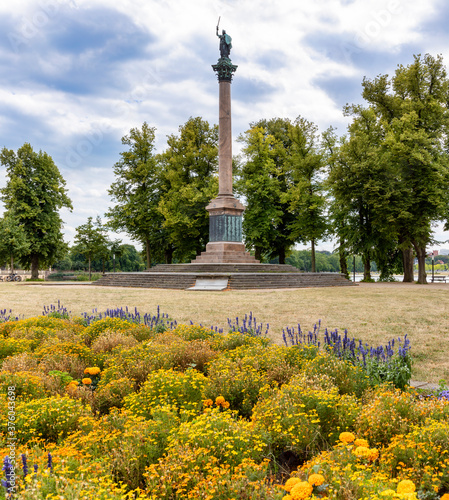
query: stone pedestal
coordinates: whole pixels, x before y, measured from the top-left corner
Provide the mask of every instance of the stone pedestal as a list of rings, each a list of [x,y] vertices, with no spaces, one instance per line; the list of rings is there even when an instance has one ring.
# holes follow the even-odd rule
[[[219,195],[210,202],[206,209],[209,213],[210,227],[209,242],[206,246],[206,250],[191,263],[259,263],[256,259],[247,252],[242,241],[242,214],[245,208],[233,195],[232,182],[232,136],[231,113],[231,86],[232,76],[236,69],[229,58],[222,57],[217,64],[212,66],[218,77],[219,85]]]

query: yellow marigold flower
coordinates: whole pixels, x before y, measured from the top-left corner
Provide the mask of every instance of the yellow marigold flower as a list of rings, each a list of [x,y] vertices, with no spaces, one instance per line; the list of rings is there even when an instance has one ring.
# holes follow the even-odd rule
[[[213,405],[213,400],[211,399],[205,399],[207,400],[203,401],[203,405],[206,407],[209,407]]]
[[[359,439],[355,439],[354,444],[357,447],[362,446],[368,448],[369,448],[369,444],[367,440],[358,438]]]
[[[358,457],[356,458],[368,458],[370,453],[370,452],[369,448],[362,446],[358,446],[360,447],[355,448],[353,452],[354,455]]]
[[[88,385],[92,383],[92,380],[89,378],[84,378],[83,380],[82,378],[82,382],[84,385]]]
[[[91,368],[87,368],[88,372],[88,374],[93,375],[93,376],[97,375],[101,372],[100,368],[96,367],[89,367]]]
[[[396,493],[395,491],[391,489],[389,489],[382,491],[380,494],[380,496],[391,496],[395,494]]]
[[[218,396],[215,401],[215,403],[217,406],[223,404],[225,402],[225,398],[222,396]]]
[[[284,489],[289,492],[290,492],[293,487],[294,486],[298,483],[301,482],[301,479],[297,477],[290,477],[286,482],[284,486]]]
[[[309,482],[305,481],[301,481],[294,485],[290,492],[291,496],[293,500],[301,500],[306,499],[310,497],[313,491],[313,487]]]
[[[319,474],[313,474],[309,476],[308,481],[312,486],[318,486],[322,485],[325,481],[325,479],[323,475]]]
[[[369,448],[369,452],[368,459],[373,462],[379,458],[379,453],[378,449],[374,448],[370,449]]]
[[[282,499],[283,500],[292,500],[292,496],[289,494],[285,495]]]
[[[403,480],[398,483],[397,489],[397,493],[411,493],[415,492],[416,488],[415,484],[410,480]]]
[[[349,432],[342,432],[339,436],[340,441],[347,444],[352,443],[355,439],[355,437],[353,433]]]

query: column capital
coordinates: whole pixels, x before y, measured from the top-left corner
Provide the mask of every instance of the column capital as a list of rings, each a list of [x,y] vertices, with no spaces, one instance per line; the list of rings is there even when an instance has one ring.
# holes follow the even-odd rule
[[[232,61],[226,57],[222,57],[218,60],[218,64],[212,65],[213,70],[217,73],[218,81],[226,81],[231,82],[233,74],[236,70],[238,66],[232,64]]]

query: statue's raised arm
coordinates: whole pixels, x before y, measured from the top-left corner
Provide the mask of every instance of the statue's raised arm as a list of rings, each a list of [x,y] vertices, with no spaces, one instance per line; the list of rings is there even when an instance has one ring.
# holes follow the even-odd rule
[[[222,34],[220,36],[219,32],[219,28],[218,23],[216,29],[216,34],[219,38],[220,40],[220,44],[219,48],[221,57],[228,58],[229,58],[231,47],[232,49],[232,45],[231,43],[232,39],[228,34],[227,35],[225,30],[222,30]]]

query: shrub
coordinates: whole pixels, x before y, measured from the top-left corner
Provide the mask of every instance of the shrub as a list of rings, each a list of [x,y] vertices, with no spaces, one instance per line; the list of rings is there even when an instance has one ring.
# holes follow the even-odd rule
[[[109,352],[118,347],[128,348],[133,347],[139,343],[133,336],[127,335],[121,332],[113,331],[105,331],[98,336],[96,340],[92,344],[92,351],[96,353],[102,353]]]
[[[329,353],[323,352],[319,352],[314,358],[305,362],[302,369],[307,376],[311,376],[323,374],[329,375],[333,380],[335,384],[339,389],[340,394],[354,394],[360,397],[366,389],[371,385],[368,377],[362,368],[353,365],[348,361],[340,359]]]
[[[123,401],[125,397],[134,393],[134,382],[126,377],[110,381],[112,382],[102,385],[102,381],[99,383],[92,400],[92,407],[94,411],[103,414],[108,413],[112,407],[121,408],[123,405]]]
[[[261,392],[261,398],[254,408],[251,420],[257,430],[264,438],[274,456],[279,457],[291,453],[295,455],[295,460],[303,460],[309,458],[311,453],[319,449],[321,432],[319,416],[314,408],[307,411],[301,397],[301,391],[300,387],[291,386],[291,387],[284,386],[280,389],[265,387]]]
[[[24,443],[35,438],[39,438],[49,442],[57,442],[63,439],[70,433],[77,429],[79,419],[85,412],[83,405],[79,402],[68,397],[61,397],[57,396],[37,399],[31,401],[18,403],[16,407],[16,421],[17,437],[20,442]]]
[[[215,336],[216,334],[213,330],[209,328],[209,329],[197,324],[193,324],[189,325],[178,325],[172,332],[173,334],[178,336],[187,341],[198,340],[207,340]]]
[[[125,331],[130,333],[134,329],[139,325],[123,319],[117,318],[106,317],[106,318],[98,320],[86,327],[83,334],[85,341],[87,345],[91,345],[103,332],[108,331],[114,332],[121,331]]]
[[[449,423],[428,420],[424,426],[419,425],[413,426],[408,434],[394,437],[388,447],[383,452],[381,466],[383,470],[393,477],[406,478],[412,478],[419,486],[421,493],[432,491],[444,493],[449,489]]]
[[[197,412],[201,409],[206,378],[198,371],[191,369],[184,373],[171,370],[159,370],[149,375],[148,380],[144,383],[139,392],[128,395],[124,400],[124,407],[131,411],[133,414],[149,418],[153,409],[157,406],[169,405],[185,411],[193,411]]]
[[[387,445],[395,435],[407,433],[411,426],[416,423],[423,422],[426,416],[426,409],[418,403],[413,394],[386,386],[382,386],[374,390],[368,391],[364,397],[364,404],[361,412],[356,422],[356,431],[362,437],[364,437],[377,446]]]
[[[19,372],[25,371],[30,372],[38,372],[39,370],[38,361],[32,353],[24,352],[7,358],[3,361],[2,366],[2,371]]]
[[[241,416],[248,417],[251,415],[253,407],[258,399],[261,388],[269,382],[267,375],[241,360],[234,361],[224,356],[222,356],[208,363],[208,380],[205,389],[205,398],[214,399],[221,394],[230,404],[230,408],[239,412]]]
[[[179,499],[202,499],[227,500],[232,498],[242,500],[281,500],[284,494],[267,479],[269,468],[268,460],[259,464],[247,458],[233,469],[227,464],[220,464],[217,458],[210,455],[206,449],[194,449],[188,446],[179,448],[175,456],[170,455],[161,459],[158,464],[149,466],[145,475],[147,487],[147,493],[150,497],[162,500]]]
[[[195,449],[207,449],[210,455],[217,458],[218,463],[225,464],[235,467],[245,459],[252,459],[260,462],[267,452],[267,447],[260,436],[255,430],[250,422],[236,418],[230,410],[205,409],[205,412],[192,421],[182,423],[180,427],[170,436],[167,451],[167,456],[175,457],[185,445]]]
[[[14,386],[15,388],[14,392],[15,396],[18,400],[25,400],[41,398],[47,396],[44,386],[40,377],[34,373],[23,371],[14,372],[2,371],[0,374],[0,392],[5,395],[8,391],[8,387]]]
[[[25,352],[31,350],[31,344],[30,340],[26,339],[12,338],[0,338],[0,361],[8,357]]]

